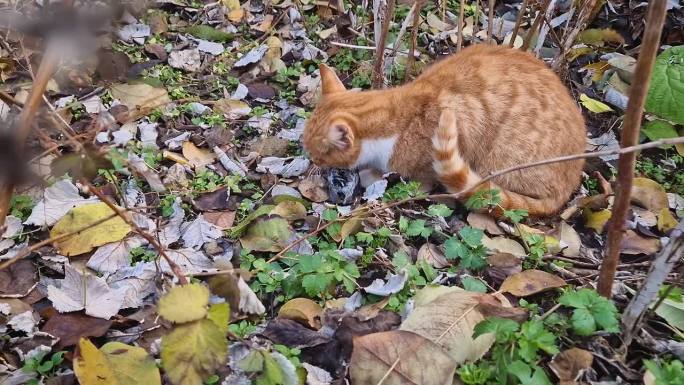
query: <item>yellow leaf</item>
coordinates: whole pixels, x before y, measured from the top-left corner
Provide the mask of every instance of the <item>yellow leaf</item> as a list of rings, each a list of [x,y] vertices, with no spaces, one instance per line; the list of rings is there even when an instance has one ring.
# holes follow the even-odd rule
[[[114,372],[110,366],[106,356],[94,345],[88,339],[82,338],[79,341],[78,355],[74,358],[73,370],[81,385],[117,385],[117,381]]]
[[[270,217],[259,218],[250,225],[246,233],[240,239],[243,248],[255,251],[263,251],[278,252],[282,250],[291,240],[293,233],[288,223],[284,218],[274,216]]]
[[[214,162],[215,155],[206,150],[199,148],[189,141],[183,142],[182,150],[183,156],[193,165],[195,169],[201,169],[210,164]]]
[[[162,338],[161,347],[161,355],[162,365],[171,383],[175,385],[203,385],[204,381],[226,362],[227,340],[223,332],[212,320],[203,319],[196,321],[176,326],[172,332]]]
[[[118,342],[109,342],[102,346],[100,350],[106,357],[110,367],[116,378],[117,384],[122,385],[154,385],[161,384],[161,377],[155,361],[143,348],[128,345]]]
[[[58,221],[50,232],[50,236],[54,238],[66,234],[72,233],[83,228],[87,229],[55,242],[55,246],[61,255],[68,256],[72,256],[90,252],[95,246],[100,246],[104,244],[121,240],[131,231],[131,227],[120,217],[116,216],[101,223],[93,225],[115,213],[104,202],[91,204],[83,205],[73,208],[63,217]]]
[[[677,221],[668,208],[666,207],[661,209],[657,216],[658,217],[657,226],[658,229],[663,232],[666,232],[677,227],[678,223]]]
[[[613,109],[604,103],[589,97],[584,93],[580,95],[580,101],[582,105],[590,111],[596,113],[601,113],[606,112],[613,111]]]
[[[307,211],[303,204],[297,201],[287,200],[279,203],[271,212],[271,214],[278,215],[284,218],[289,221],[292,221],[302,219],[306,217],[306,213]]]
[[[224,334],[228,332],[229,327],[230,315],[230,305],[225,302],[223,303],[217,303],[211,306],[210,306],[207,318],[215,323]]]
[[[221,0],[222,4],[230,11],[234,11],[235,10],[240,9],[240,4],[239,0]]]
[[[610,64],[606,61],[599,61],[599,62],[587,64],[583,68],[588,70],[592,72],[592,81],[597,82],[601,80],[604,74],[607,69],[611,68]]]
[[[243,9],[237,9],[230,11],[228,14],[228,19],[232,22],[238,22],[244,18],[245,14],[245,10]]]
[[[669,206],[667,194],[664,188],[656,182],[647,178],[634,178],[633,185],[630,198],[631,202],[636,204],[654,213],[659,213],[664,208],[668,208]]]
[[[602,46],[606,43],[620,44],[624,44],[624,39],[618,32],[614,30],[609,28],[603,29],[587,29],[581,32],[578,36],[576,40],[577,42],[595,46]]]
[[[341,242],[349,236],[354,234],[361,230],[362,226],[362,219],[357,217],[353,217],[343,223],[341,227],[340,232],[332,238],[337,242]]]
[[[602,233],[607,222],[611,216],[611,212],[609,209],[605,209],[597,211],[594,211],[590,209],[584,209],[583,214],[585,221],[585,226],[589,228],[595,229],[598,233]]]
[[[206,316],[210,293],[207,287],[200,284],[190,284],[171,288],[167,294],[160,298],[158,305],[158,311],[159,315],[172,322],[181,323],[202,319]]]
[[[164,159],[167,159],[183,165],[190,166],[192,166],[190,162],[181,155],[170,151],[164,150],[162,153]]]

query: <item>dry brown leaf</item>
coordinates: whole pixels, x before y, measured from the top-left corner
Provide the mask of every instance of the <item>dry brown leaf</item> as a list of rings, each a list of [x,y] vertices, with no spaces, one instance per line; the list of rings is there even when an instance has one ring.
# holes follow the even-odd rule
[[[319,329],[321,326],[320,318],[323,311],[321,307],[315,302],[306,298],[295,298],[285,303],[279,310],[278,317],[293,320],[314,329]]]
[[[526,255],[526,253],[522,245],[514,240],[501,236],[490,238],[486,236],[483,236],[482,243],[486,248],[494,252],[505,253],[509,253],[519,257],[522,257]]]
[[[478,310],[486,317],[495,317],[511,319],[521,323],[528,319],[529,315],[527,310],[520,308],[512,307],[507,300],[503,304],[496,296],[485,294],[478,299]],[[501,296],[504,300],[506,298]]]
[[[669,208],[667,194],[664,188],[656,182],[647,178],[634,178],[634,180],[631,195],[631,202],[647,209],[652,212],[657,213],[664,208]]]
[[[128,108],[128,121],[133,121],[152,112],[154,109],[162,107],[171,102],[166,89],[153,87],[147,84],[142,83],[140,84],[114,84],[110,89],[113,98],[118,100]]]
[[[203,216],[207,222],[211,223],[219,228],[219,229],[224,230],[231,228],[233,225],[236,214],[236,211],[219,211],[217,212],[207,212],[203,213]]]
[[[436,268],[444,268],[451,265],[447,260],[442,252],[433,244],[429,242],[424,243],[418,251],[417,257],[417,261],[424,261]]]
[[[492,255],[488,256],[487,261],[489,266],[486,270],[488,276],[498,283],[503,282],[508,277],[522,271],[522,262],[520,258],[510,253],[497,253]]]
[[[562,254],[567,257],[575,257],[580,255],[581,240],[576,230],[570,225],[564,222],[561,222],[558,232],[558,236],[559,240],[565,244],[563,249]]]
[[[561,385],[574,385],[578,384],[578,380],[586,369],[588,369],[592,366],[593,360],[593,356],[591,352],[578,348],[572,348],[561,352],[554,356],[549,365],[551,369],[558,377]]]
[[[457,364],[435,343],[417,334],[408,331],[397,330],[393,331],[370,334],[354,339],[354,348],[350,365],[350,376],[353,384],[378,384],[382,380],[383,385],[403,385],[407,384],[438,385],[450,384],[454,375]]]
[[[367,321],[374,318],[379,314],[381,310],[383,310],[390,301],[390,297],[385,297],[380,301],[370,304],[365,305],[358,309],[354,314],[355,317],[361,321]]]
[[[524,297],[539,293],[548,290],[565,286],[566,282],[559,277],[543,271],[531,269],[532,270],[526,270],[508,277],[503,283],[500,289],[500,291],[509,293],[518,297]]]
[[[631,230],[627,230],[624,234],[620,245],[621,253],[633,255],[642,254],[651,255],[649,254],[654,254],[661,248],[660,240],[656,238],[650,238],[642,236]]]
[[[460,363],[477,360],[487,352],[495,339],[492,334],[481,335],[475,339],[472,338],[475,325],[485,319],[478,309],[479,300],[485,294],[466,291],[456,287],[428,286],[418,292],[414,298],[415,302],[415,309],[403,322],[400,329],[414,332],[440,345],[456,363]]]
[[[328,200],[329,196],[327,190],[327,184],[324,178],[315,174],[304,179],[299,183],[298,188],[302,195],[313,202],[319,203]]]
[[[192,164],[195,169],[202,169],[206,166],[214,162],[215,154],[206,150],[199,148],[189,141],[183,142],[182,152],[184,157]]]
[[[470,212],[467,217],[467,221],[470,226],[485,231],[491,235],[501,235],[505,233],[502,230],[497,224],[494,218],[486,214],[475,212]]]
[[[306,217],[307,211],[303,204],[297,201],[291,200],[286,200],[281,202],[272,210],[270,214],[280,216],[284,218],[289,221],[293,221],[303,219]]]

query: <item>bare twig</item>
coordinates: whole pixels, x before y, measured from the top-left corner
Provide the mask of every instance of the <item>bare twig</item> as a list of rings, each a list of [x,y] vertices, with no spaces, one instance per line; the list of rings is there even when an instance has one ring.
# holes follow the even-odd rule
[[[156,238],[138,226],[130,217],[126,215],[126,210],[119,207],[113,203],[96,187],[92,185],[89,181],[82,177],[81,182],[85,186],[104,203],[141,236],[147,240],[159,253],[166,261],[174,274],[178,279],[180,284],[184,285],[188,283],[188,281],[181,269],[168,255],[165,251],[165,248],[158,242]]]
[[[35,117],[48,83],[56,68],[59,57],[57,50],[50,44],[42,60],[35,78],[31,91],[19,117],[16,135],[15,139],[16,145],[20,153],[23,148],[32,128],[32,122]],[[14,188],[12,181],[7,180],[5,184],[0,187],[0,229],[4,227],[5,219],[8,214],[12,195]]]
[[[334,223],[344,220],[343,218],[338,218],[337,220],[331,221],[322,226],[319,227],[315,230],[301,237],[288,245],[279,252],[274,256],[267,261],[267,263],[270,263],[280,259],[286,253],[300,243],[309,238],[321,232]]]
[[[625,346],[629,346],[632,340],[634,333],[640,328],[639,325],[644,315],[653,301],[656,297],[662,284],[675,266],[681,259],[684,254],[684,220],[682,220],[671,234],[670,241],[656,256],[651,263],[649,271],[643,285],[632,299],[625,310],[622,317],[621,322],[623,326],[623,342]]]
[[[15,105],[19,107],[23,107],[23,103],[15,99],[15,98],[3,91],[0,91],[0,100],[4,101],[7,104],[11,104]]]
[[[515,25],[514,26],[509,44],[509,47],[513,47],[516,39],[519,28],[522,22],[522,19],[525,14],[528,3],[529,0],[523,0],[523,2],[517,16]]]
[[[420,21],[420,13],[425,4],[426,0],[415,0],[416,9],[413,16],[412,32],[411,43],[411,48],[409,54],[407,58],[406,69],[406,73],[405,80],[408,81],[414,75],[415,67],[415,58],[417,47],[417,40]]]
[[[544,0],[538,12],[532,25],[528,31],[525,37],[521,50],[526,51],[529,47],[532,39],[534,35],[539,28],[546,12],[552,0]],[[512,37],[515,38],[515,36]]]
[[[493,26],[494,12],[495,0],[489,0],[488,3],[488,8],[489,6],[488,13],[487,35],[487,42],[490,44],[494,43],[493,42]]]
[[[554,70],[558,70],[565,61],[567,52],[571,49],[578,34],[585,29],[586,25],[590,22],[590,18],[593,10],[598,0],[587,0],[583,5],[578,15],[577,21],[574,27],[564,36],[565,40],[560,52],[559,56],[555,58],[552,66]]]
[[[410,9],[401,25],[400,30],[398,33],[392,48],[391,56],[395,55],[401,43],[401,41],[410,23],[412,22],[414,13],[416,12],[417,4],[415,1]]]
[[[384,68],[385,48],[390,24],[391,24],[393,18],[395,5],[395,0],[387,0],[384,14],[384,18],[382,21],[381,33],[376,45],[376,56],[373,68],[372,87],[375,89],[383,88],[384,80]]]
[[[459,13],[458,25],[457,44],[456,52],[460,52],[462,48],[463,44],[463,32],[464,16],[465,0],[460,0]]]
[[[475,0],[475,7],[473,19],[473,29],[471,37],[471,44],[475,44],[476,42],[476,35],[478,31],[479,13],[479,0]]]
[[[556,6],[556,0],[551,0],[549,5],[545,13],[541,15],[543,24],[541,25],[540,30],[534,50],[535,55],[538,56],[544,44],[547,35],[549,31],[553,31],[548,20],[553,14],[555,10]]]
[[[621,147],[633,146],[638,140],[643,113],[643,109],[658,48],[661,34],[666,14],[666,0],[655,0],[649,4],[641,50],[637,62],[622,130]],[[601,266],[597,290],[602,295],[608,298],[612,298],[612,288],[615,272],[619,261],[620,245],[624,230],[624,224],[629,206],[633,179],[636,154],[632,152],[620,155],[618,162],[618,176],[616,196],[608,229],[608,238],[605,256]]]

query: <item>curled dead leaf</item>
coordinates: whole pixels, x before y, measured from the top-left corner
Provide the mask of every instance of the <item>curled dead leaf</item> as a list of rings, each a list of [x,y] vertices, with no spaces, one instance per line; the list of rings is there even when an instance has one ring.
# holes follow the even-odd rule
[[[565,286],[566,282],[559,277],[543,271],[531,269],[532,270],[526,270],[508,277],[503,283],[500,289],[500,291],[509,293],[518,297],[524,297],[539,293],[548,290]]]
[[[664,188],[656,182],[647,178],[634,178],[632,190],[630,198],[632,202],[653,212],[657,213],[664,208],[669,208],[667,194]]]
[[[551,369],[559,378],[560,384],[565,385],[575,385],[585,370],[589,369],[592,365],[593,361],[593,356],[591,352],[578,348],[570,348],[555,355],[549,365]]]
[[[628,254],[632,255],[643,254],[649,255],[654,254],[660,250],[661,243],[659,239],[646,237],[642,236],[631,230],[627,230],[624,234],[620,246],[620,252],[624,254]]]
[[[433,243],[427,242],[422,245],[418,252],[417,257],[417,261],[424,261],[436,268],[444,268],[450,266],[450,264],[447,260],[443,253]]]
[[[320,317],[323,310],[316,302],[306,298],[295,298],[284,304],[279,310],[278,317],[293,320],[308,326],[314,329],[319,329],[321,326]]]

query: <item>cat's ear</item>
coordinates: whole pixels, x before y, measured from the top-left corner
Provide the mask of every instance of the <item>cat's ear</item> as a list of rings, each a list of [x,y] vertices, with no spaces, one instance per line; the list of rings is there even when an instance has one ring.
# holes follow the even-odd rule
[[[321,81],[322,87],[322,95],[329,94],[338,92],[345,91],[344,85],[337,76],[333,69],[322,63],[319,68],[320,72]]]
[[[341,150],[347,150],[351,148],[354,140],[354,136],[352,130],[347,124],[343,123],[336,123],[332,125],[331,124],[328,135],[328,140],[331,145],[335,148]]]

